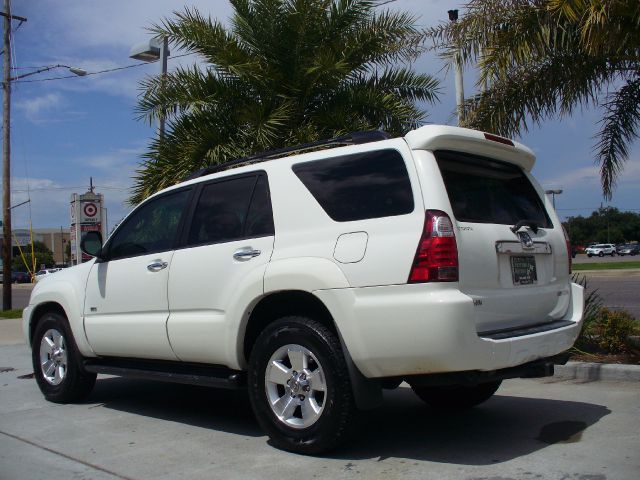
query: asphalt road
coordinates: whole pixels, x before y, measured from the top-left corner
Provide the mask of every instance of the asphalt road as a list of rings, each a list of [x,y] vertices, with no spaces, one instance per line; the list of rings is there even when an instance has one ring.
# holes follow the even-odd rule
[[[602,298],[603,304],[608,307],[614,309],[622,309],[628,311],[638,320],[640,320],[640,272],[634,275],[618,276],[603,276],[592,273],[588,274],[587,279],[587,290],[597,290],[598,295]]]
[[[127,480],[204,479],[339,479],[574,480],[624,480],[637,478],[640,467],[640,417],[639,413],[640,387],[637,382],[609,383],[602,382],[582,383],[553,380],[513,380],[505,382],[496,395],[482,406],[464,413],[444,415],[427,408],[406,387],[387,393],[384,406],[359,418],[355,437],[339,450],[325,457],[305,457],[280,451],[271,446],[253,418],[245,393],[100,376],[92,396],[80,405],[59,405],[45,402],[32,378],[29,354],[24,345],[0,346],[0,480],[33,480],[55,478]]]

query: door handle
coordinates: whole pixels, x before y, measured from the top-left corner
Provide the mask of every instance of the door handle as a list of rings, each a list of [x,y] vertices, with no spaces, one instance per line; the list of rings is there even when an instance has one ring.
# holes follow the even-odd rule
[[[245,247],[238,250],[233,254],[233,258],[238,261],[247,261],[251,259],[260,255],[262,251],[255,249],[250,248],[252,247]]]
[[[168,264],[168,262],[158,261],[154,261],[154,262],[148,265],[147,264],[147,269],[152,272],[157,272],[167,268]]]

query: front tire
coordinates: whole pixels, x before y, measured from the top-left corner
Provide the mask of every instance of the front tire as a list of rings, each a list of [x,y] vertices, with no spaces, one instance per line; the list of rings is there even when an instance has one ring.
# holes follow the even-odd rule
[[[82,371],[79,354],[66,318],[57,313],[51,312],[44,314],[36,327],[32,344],[32,359],[35,377],[41,391],[47,400],[56,403],[67,403],[82,400],[91,392],[96,380],[96,374],[89,373]]]
[[[603,253],[602,251],[598,253],[599,258],[600,257],[604,257],[604,251]]]
[[[275,446],[288,451],[305,454],[321,454],[336,447],[346,439],[355,410],[355,404],[345,360],[339,341],[335,334],[322,324],[312,319],[289,315],[267,326],[257,339],[250,356],[248,378],[250,399],[256,418]]]
[[[452,411],[470,408],[478,405],[488,400],[498,389],[502,381],[495,381],[472,385],[436,386],[411,386],[416,395],[433,408]]]

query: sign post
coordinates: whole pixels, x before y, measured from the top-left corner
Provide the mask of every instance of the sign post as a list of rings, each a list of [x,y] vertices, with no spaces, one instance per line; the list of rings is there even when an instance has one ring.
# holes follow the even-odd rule
[[[92,258],[80,251],[80,243],[84,235],[89,231],[99,231],[105,239],[105,223],[103,220],[104,210],[104,198],[102,194],[97,194],[90,190],[84,194],[72,194],[70,214],[71,221],[70,234],[71,264],[76,265],[82,263]]]

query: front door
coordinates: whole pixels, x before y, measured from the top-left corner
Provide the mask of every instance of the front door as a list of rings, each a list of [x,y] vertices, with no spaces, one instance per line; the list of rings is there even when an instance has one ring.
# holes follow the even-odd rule
[[[165,332],[168,312],[167,281],[182,220],[192,189],[180,189],[154,198],[143,204],[127,217],[105,246],[105,259],[93,265],[88,279],[84,310],[86,335],[94,352],[100,355],[176,360]]]

